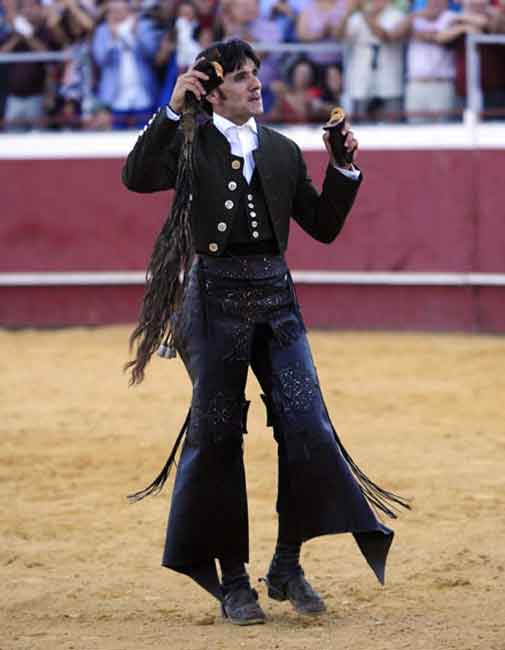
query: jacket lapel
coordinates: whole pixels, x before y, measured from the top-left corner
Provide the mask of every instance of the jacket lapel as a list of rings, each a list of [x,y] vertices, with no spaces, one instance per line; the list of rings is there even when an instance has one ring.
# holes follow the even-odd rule
[[[212,147],[216,150],[220,152],[221,155],[228,155],[230,151],[230,146],[225,136],[217,129],[213,123],[212,119],[207,119],[202,125],[202,129],[206,139],[210,142]]]
[[[258,148],[252,153],[262,182],[264,183],[270,181],[273,173],[272,164],[275,160],[274,152],[275,146],[268,130],[258,124]]]
[[[277,230],[278,212],[279,201],[282,193],[281,187],[282,183],[282,165],[283,157],[282,152],[276,143],[269,130],[259,124],[258,129],[258,147],[253,153],[254,158],[274,228]]]

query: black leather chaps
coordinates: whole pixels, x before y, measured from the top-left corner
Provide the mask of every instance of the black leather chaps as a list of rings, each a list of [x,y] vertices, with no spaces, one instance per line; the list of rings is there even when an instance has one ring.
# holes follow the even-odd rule
[[[350,532],[379,580],[383,582],[387,555],[394,533],[379,521],[369,503],[387,511],[388,497],[395,497],[371,482],[354,463],[335,432],[325,405],[288,268],[282,257],[270,255],[215,258],[199,255],[192,266],[183,305],[174,325],[176,348],[186,367],[193,386],[192,402],[184,430],[186,435],[178,465],[169,517],[162,565],[190,576],[217,598],[222,598],[215,559],[232,557],[246,563],[249,559],[248,511],[243,456],[243,436],[247,430],[248,401],[244,395],[249,366],[261,384],[268,422],[278,446],[279,467],[277,509],[284,528],[300,541],[326,534]]]

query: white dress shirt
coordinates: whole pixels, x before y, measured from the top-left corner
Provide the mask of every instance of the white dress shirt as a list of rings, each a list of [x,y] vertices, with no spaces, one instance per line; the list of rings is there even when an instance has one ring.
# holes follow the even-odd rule
[[[214,112],[212,116],[214,125],[224,136],[230,144],[232,155],[244,158],[243,174],[248,183],[250,182],[255,166],[253,151],[258,148],[258,129],[256,121],[253,116],[242,125],[238,125],[224,117]],[[352,180],[358,180],[361,172],[356,169],[347,169],[335,166],[337,170]],[[167,105],[166,110],[168,119],[179,121],[180,115],[171,110]]]

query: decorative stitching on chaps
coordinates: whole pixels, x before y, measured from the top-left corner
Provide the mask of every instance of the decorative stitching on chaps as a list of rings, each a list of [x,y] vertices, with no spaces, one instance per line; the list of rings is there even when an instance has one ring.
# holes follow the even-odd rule
[[[208,402],[205,411],[199,404],[193,404],[187,442],[193,446],[209,444],[219,445],[233,439],[241,439],[243,434],[247,432],[247,417],[250,401],[245,400],[243,396],[237,397],[219,390]]]
[[[317,381],[311,372],[309,372],[301,362],[297,362],[278,371],[274,371],[275,382],[274,384],[273,399],[276,410],[279,409],[288,417],[296,414],[309,412],[318,393],[319,389]]]
[[[252,326],[241,324],[231,326],[230,343],[231,351],[222,356],[224,361],[232,362],[234,361],[249,362],[252,336]]]
[[[298,319],[291,312],[287,312],[275,317],[271,318],[269,322],[274,338],[279,346],[285,348],[295,342],[303,332],[303,328]]]

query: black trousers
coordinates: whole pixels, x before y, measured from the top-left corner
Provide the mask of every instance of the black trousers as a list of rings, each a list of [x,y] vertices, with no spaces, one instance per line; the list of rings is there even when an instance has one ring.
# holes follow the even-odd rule
[[[192,268],[183,306],[174,324],[176,345],[194,386],[185,439],[176,475],[162,565],[189,575],[219,599],[221,593],[214,560],[232,557],[246,563],[249,559],[248,511],[243,458],[243,436],[247,429],[248,402],[244,394],[249,367],[254,372],[261,386],[269,424],[278,445],[278,484],[277,509],[283,530],[300,542],[322,534],[351,532],[379,580],[383,583],[386,558],[394,533],[379,521],[370,507],[356,467],[341,444],[327,412],[288,269],[283,258],[276,256],[256,256],[218,259],[199,255]]]

